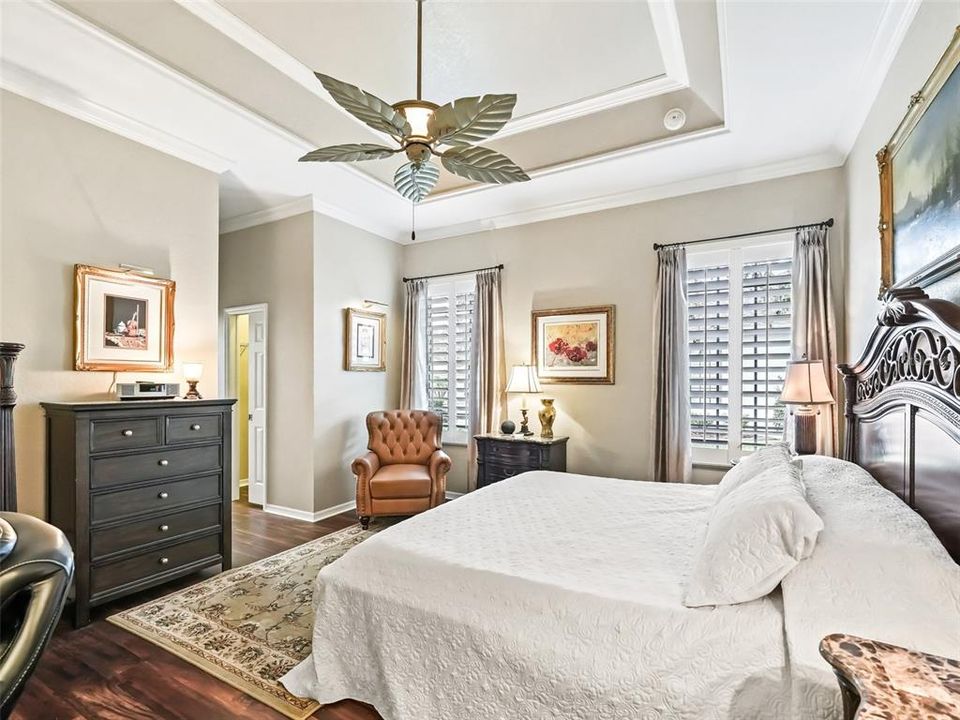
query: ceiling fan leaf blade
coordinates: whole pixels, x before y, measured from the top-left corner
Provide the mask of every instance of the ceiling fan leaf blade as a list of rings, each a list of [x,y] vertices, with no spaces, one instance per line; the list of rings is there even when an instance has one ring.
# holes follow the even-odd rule
[[[332,97],[343,109],[375,130],[386,133],[398,139],[402,138],[410,133],[410,127],[405,117],[389,104],[377,97],[355,86],[319,73],[314,74]]]
[[[439,178],[439,169],[435,164],[427,162],[418,164],[409,162],[399,167],[394,176],[394,185],[401,195],[415,203],[421,202],[435,186]]]
[[[362,143],[349,143],[338,145],[330,146],[311,151],[300,158],[299,162],[351,162],[369,160],[383,159],[392,156],[400,150],[376,144]]]
[[[444,167],[451,172],[462,177],[484,183],[501,184],[526,181],[530,179],[526,172],[506,156],[489,148],[474,146],[457,146],[445,152],[441,158]]]
[[[468,97],[457,99],[438,108],[432,117],[428,126],[432,136],[439,142],[449,144],[461,144],[475,142],[491,137],[503,128],[512,117],[517,98],[516,94],[489,94],[478,97]]]

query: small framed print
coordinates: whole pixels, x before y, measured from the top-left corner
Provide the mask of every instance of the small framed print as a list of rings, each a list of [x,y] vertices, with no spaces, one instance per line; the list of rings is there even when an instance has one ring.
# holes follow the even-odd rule
[[[543,383],[596,384],[615,384],[615,306],[603,306],[534,311],[532,317],[533,354],[539,378]]]
[[[348,371],[386,371],[385,346],[386,316],[381,313],[370,312],[347,308],[345,312],[344,368]]]
[[[75,369],[83,371],[129,371],[166,372],[173,368],[174,303],[175,281],[145,276],[129,272],[78,264],[75,268]]]

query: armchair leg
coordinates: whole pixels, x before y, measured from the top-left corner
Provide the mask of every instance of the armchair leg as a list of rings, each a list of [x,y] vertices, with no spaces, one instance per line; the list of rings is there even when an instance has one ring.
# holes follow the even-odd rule
[[[371,519],[369,516],[360,516],[359,519],[362,529],[366,530],[369,528],[369,524]]]

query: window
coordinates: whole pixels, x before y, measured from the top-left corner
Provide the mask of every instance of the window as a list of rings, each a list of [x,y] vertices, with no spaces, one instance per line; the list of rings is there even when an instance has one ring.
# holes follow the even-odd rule
[[[468,389],[470,362],[472,318],[475,294],[475,281],[473,276],[436,279],[429,281],[427,307],[427,393],[429,408],[443,418],[444,440],[454,443],[466,443],[468,431]]]
[[[725,463],[745,453],[783,438],[786,412],[779,398],[791,349],[791,308],[792,242],[781,240],[769,244],[713,248],[704,252],[688,252],[687,294],[688,306],[688,349],[690,404],[690,431],[695,462]]]

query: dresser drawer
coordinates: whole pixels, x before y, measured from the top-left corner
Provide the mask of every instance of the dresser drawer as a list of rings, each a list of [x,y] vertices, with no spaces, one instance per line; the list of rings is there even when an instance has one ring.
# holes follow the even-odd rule
[[[91,519],[93,523],[108,521],[147,512],[164,513],[173,508],[206,500],[220,499],[221,485],[221,478],[219,474],[156,484],[149,486],[92,495]]]
[[[134,418],[125,420],[91,420],[90,441],[91,453],[123,449],[131,449],[157,446],[162,444],[160,418]]]
[[[497,462],[486,461],[484,465],[485,478],[488,483],[496,482],[531,470],[531,468]]]
[[[181,443],[217,439],[222,435],[221,422],[222,414],[212,414],[210,415],[166,416],[166,440],[167,444]]]
[[[91,571],[91,588],[94,596],[109,590],[164,574],[205,559],[214,560],[221,552],[220,539],[219,535],[210,535],[149,552],[126,559],[98,566],[94,566]]]
[[[495,440],[486,441],[487,447],[487,457],[492,460],[503,463],[518,463],[528,466],[535,467],[539,465],[540,459],[540,449],[535,446],[507,441],[500,442]]]
[[[220,504],[183,511],[165,513],[146,519],[138,520],[118,526],[93,531],[91,541],[91,553],[93,559],[157,542],[174,539],[201,530],[218,528],[220,524]]]
[[[199,447],[159,450],[133,455],[126,455],[94,458],[91,462],[90,486],[96,488],[208,471],[221,468],[221,447],[217,445]]]

